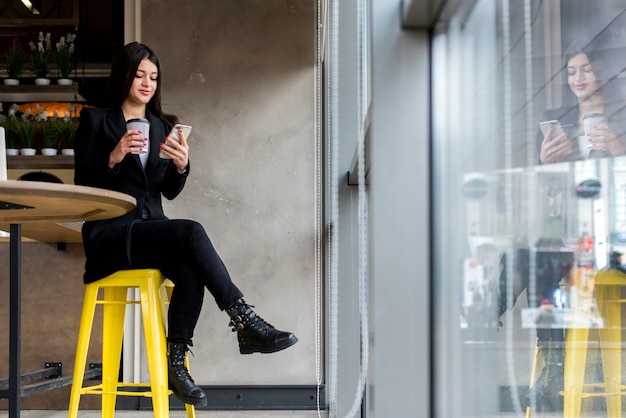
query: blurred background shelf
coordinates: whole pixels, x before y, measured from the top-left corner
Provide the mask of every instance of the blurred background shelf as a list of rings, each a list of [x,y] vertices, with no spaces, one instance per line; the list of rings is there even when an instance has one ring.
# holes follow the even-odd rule
[[[40,170],[63,169],[74,169],[74,156],[68,155],[45,156],[43,155],[36,155],[32,156],[7,156],[7,169],[23,169]]]
[[[0,85],[0,102],[6,103],[41,102],[49,101],[72,102],[85,102],[84,97],[79,93],[77,84],[66,86],[50,84],[46,86],[21,84],[16,86]]]

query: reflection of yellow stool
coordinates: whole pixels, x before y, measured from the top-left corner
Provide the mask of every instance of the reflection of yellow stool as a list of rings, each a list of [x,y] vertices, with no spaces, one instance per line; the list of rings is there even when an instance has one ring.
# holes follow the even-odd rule
[[[607,410],[608,417],[621,417],[621,396],[626,395],[625,387],[621,383],[621,306],[626,300],[621,298],[621,290],[626,284],[626,275],[616,270],[602,270],[597,273],[594,286],[598,310],[604,322],[604,327],[598,330],[604,379],[603,383],[588,385],[584,383],[584,378],[587,353],[587,345],[589,337],[589,329],[583,328],[568,329],[565,360],[564,417],[576,417],[580,416],[582,398],[598,396],[606,396]],[[584,392],[584,386],[604,387],[604,392]]]
[[[107,277],[85,286],[83,306],[79,332],[69,409],[69,418],[77,418],[80,396],[84,394],[96,394],[102,396],[102,418],[114,418],[116,396],[143,396],[152,398],[154,418],[169,418],[169,397],[167,365],[165,327],[164,317],[166,298],[170,296],[173,286],[157,269],[138,269],[119,271]],[[150,383],[126,383],[118,381],[124,326],[124,321],[126,305],[140,303],[143,319]],[[102,384],[82,387],[95,310],[98,304],[103,306]],[[128,288],[139,288],[140,302],[127,301]],[[141,392],[119,390],[123,387],[148,387],[149,391]],[[187,418],[195,418],[194,406],[186,404]],[[100,300],[97,295],[102,287],[103,295]]]
[[[536,344],[534,353],[533,362],[531,373],[530,386],[531,388],[535,384],[536,380],[541,372],[543,365],[543,357],[540,348],[539,344]],[[530,405],[526,409],[526,418],[532,418],[532,409]]]

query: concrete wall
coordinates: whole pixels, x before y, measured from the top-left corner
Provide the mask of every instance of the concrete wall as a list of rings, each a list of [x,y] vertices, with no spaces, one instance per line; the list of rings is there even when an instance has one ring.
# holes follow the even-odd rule
[[[204,225],[235,281],[261,316],[278,327],[294,331],[300,340],[292,349],[270,356],[240,356],[235,336],[227,326],[228,320],[208,296],[196,333],[192,363],[194,379],[201,384],[310,384],[315,382],[315,214],[315,70],[316,10],[314,2],[272,0],[213,2],[186,0],[174,2],[143,0],[142,5],[142,41],[154,49],[162,62],[164,110],[180,115],[183,122],[194,126],[190,139],[192,174],[182,195],[165,207],[169,217],[194,218]]]

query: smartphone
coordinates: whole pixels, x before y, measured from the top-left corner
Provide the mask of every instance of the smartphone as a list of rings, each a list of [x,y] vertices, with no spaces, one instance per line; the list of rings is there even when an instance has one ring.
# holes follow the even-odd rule
[[[558,120],[548,120],[550,121],[546,121],[540,122],[540,127],[542,132],[544,136],[546,135],[550,126],[554,126],[554,128],[551,137],[553,139],[562,134],[565,133],[565,132],[563,128],[560,124]]]
[[[176,140],[174,141],[180,142],[179,133],[178,131],[182,129],[185,139],[188,140],[192,129],[191,125],[176,124],[171,130],[168,136],[172,140]],[[171,158],[162,152],[160,152],[159,157],[165,159],[169,159]]]

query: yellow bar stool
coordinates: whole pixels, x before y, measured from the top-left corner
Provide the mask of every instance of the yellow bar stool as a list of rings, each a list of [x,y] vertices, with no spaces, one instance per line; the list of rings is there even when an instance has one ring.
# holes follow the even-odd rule
[[[576,328],[568,330],[565,357],[564,412],[564,417],[580,417],[582,399],[591,397],[606,396],[607,417],[621,417],[621,397],[626,395],[625,386],[621,384],[621,305],[626,303],[626,299],[621,299],[621,290],[626,284],[626,275],[616,270],[601,270],[596,274],[594,287],[598,309],[605,325],[598,330],[602,366],[604,381],[585,384],[585,367],[587,359],[587,347],[589,339],[589,328]],[[585,391],[585,387],[596,387],[604,388],[604,392],[592,391]]]
[[[530,382],[530,388],[534,385],[536,380],[541,372],[543,365],[543,356],[542,356],[539,344],[536,344],[534,354]],[[525,416],[527,418],[531,418],[532,416],[533,410],[531,406],[527,406]]]
[[[76,354],[68,414],[69,418],[77,418],[81,395],[93,394],[102,396],[102,418],[114,418],[116,396],[143,396],[152,398],[154,418],[169,418],[169,396],[172,392],[168,389],[167,350],[165,331],[165,308],[174,285],[155,269],[136,269],[119,271],[98,281],[85,285],[84,298]],[[124,329],[125,306],[137,303],[141,305],[150,383],[127,383],[118,381]],[[102,384],[83,386],[84,376],[96,305],[103,305],[102,378]],[[128,288],[139,288],[140,302],[127,301]],[[187,418],[195,418],[195,407],[186,403]],[[121,390],[125,388],[139,387],[149,388],[142,392]],[[101,299],[99,289],[103,289]]]

